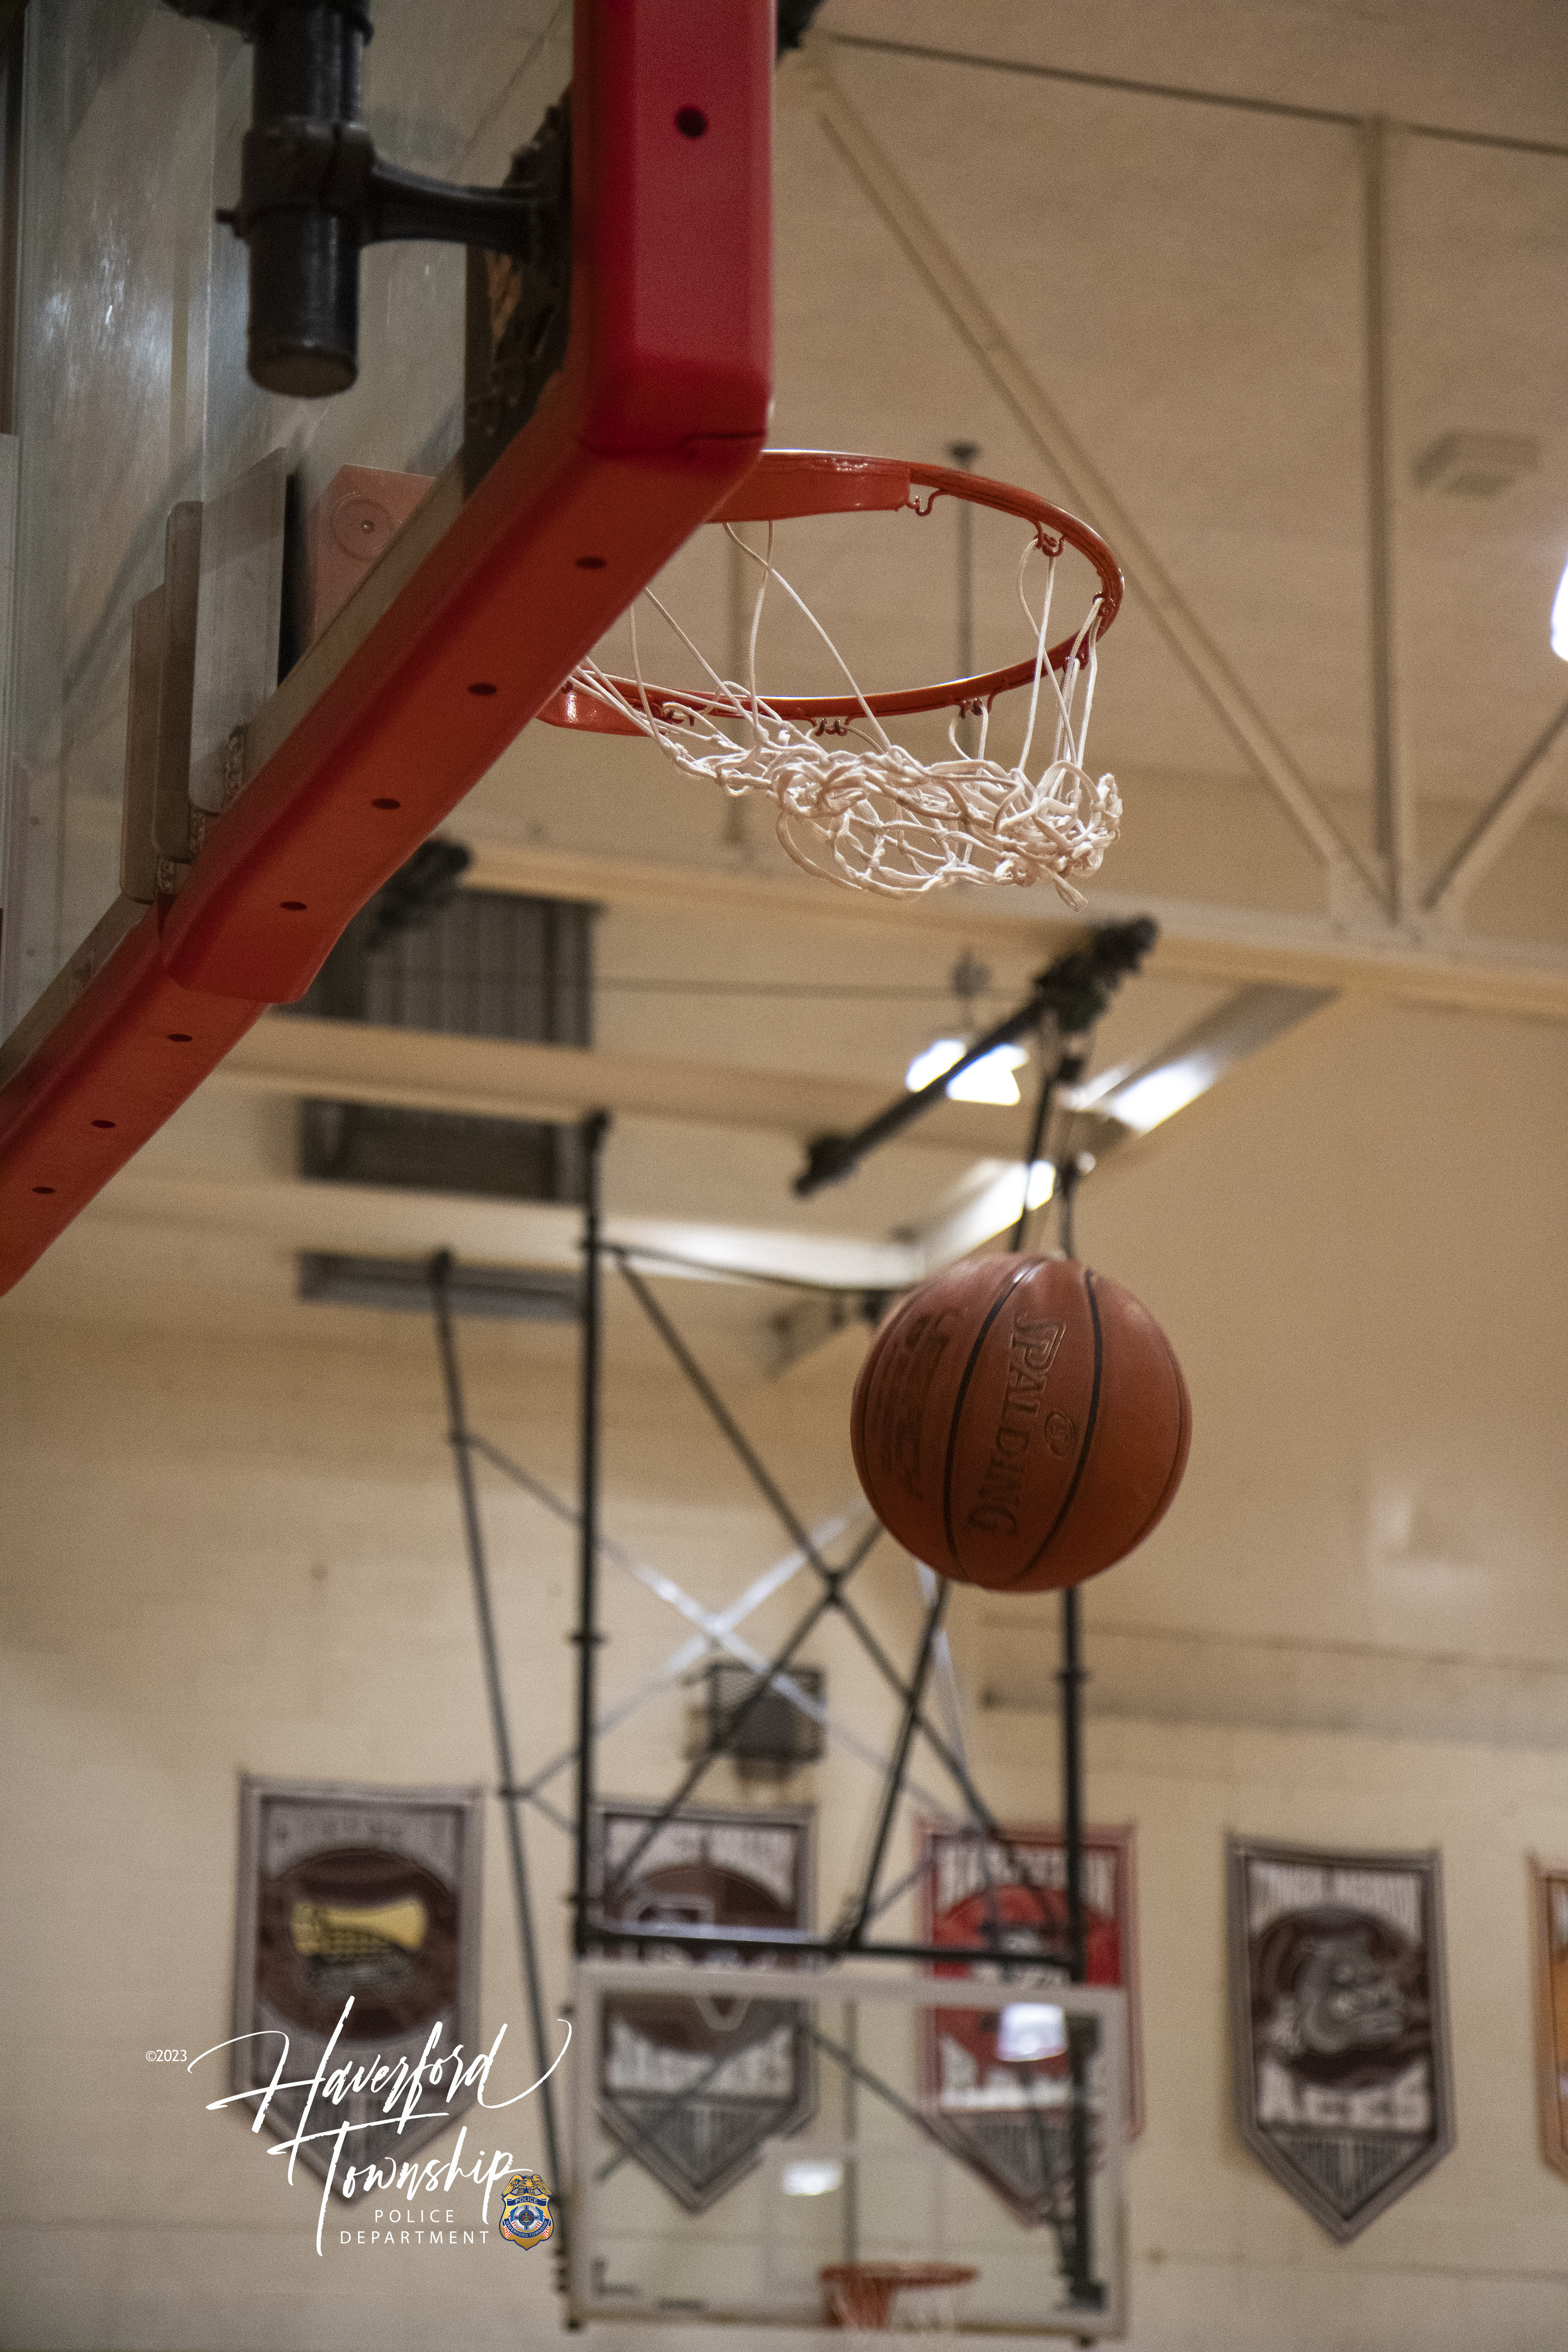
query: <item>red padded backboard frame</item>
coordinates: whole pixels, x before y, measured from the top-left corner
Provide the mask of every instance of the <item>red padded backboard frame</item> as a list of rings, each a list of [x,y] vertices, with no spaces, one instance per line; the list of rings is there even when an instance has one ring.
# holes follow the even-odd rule
[[[211,1070],[268,1004],[300,996],[351,918],[466,793],[657,571],[750,468],[763,442],[770,387],[770,121],[773,0],[575,0],[574,74],[574,274],[568,358],[528,426],[509,447],[366,636],[211,832],[183,892],[146,910],[0,1089],[0,1286],[8,1288]]]

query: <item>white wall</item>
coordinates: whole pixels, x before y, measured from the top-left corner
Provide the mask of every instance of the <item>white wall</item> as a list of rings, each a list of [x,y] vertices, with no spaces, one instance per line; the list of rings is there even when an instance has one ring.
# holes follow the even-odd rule
[[[1145,1551],[1089,1590],[1090,1816],[1137,1822],[1150,2125],[1132,2158],[1133,2342],[1144,2352],[1559,2345],[1568,2278],[1568,2188],[1539,2158],[1532,2101],[1524,1857],[1568,1852],[1568,1720],[1551,1702],[1568,1672],[1561,1433],[1563,1037],[1549,1026],[1386,1010],[1341,1016],[1226,1089],[1081,1197],[1081,1247],[1150,1299],[1183,1352],[1195,1402],[1194,1461],[1181,1501]],[[234,2116],[206,2116],[197,2079],[143,2061],[148,2045],[207,2046],[226,2032],[237,1773],[494,1783],[431,1336],[420,1319],[294,1306],[282,1242],[234,1245],[235,1288],[210,1236],[182,1290],[165,1280],[174,1233],[104,1206],[0,1310],[6,1401],[7,2345],[30,2347],[394,2347],[542,2340],[556,2326],[546,2263],[498,2246],[425,2260],[312,2252],[312,2190],[288,2188]],[[1223,1838],[1227,1831],[1444,1852],[1459,2128],[1457,2151],[1349,2249],[1334,2248],[1244,2151],[1230,2123],[1223,1986]],[[702,1597],[726,1596],[785,1547],[624,1301],[612,1313],[605,1507],[610,1531]],[[685,1283],[666,1294],[803,1510],[823,1514],[849,1494],[844,1350],[778,1384],[763,1371],[769,1297]],[[962,1595],[953,1627],[982,1782],[1003,1814],[1049,1818],[1057,1806],[1050,1605]],[[488,1482],[486,1506],[518,1744],[525,1769],[568,1737],[570,1540],[526,1499]],[[564,1492],[574,1480],[571,1333],[537,1326],[465,1326],[475,1422]],[[524,2016],[495,1805],[488,1827],[483,2018],[523,2056]],[[791,1791],[823,1807],[823,1911],[862,1845],[868,1798],[858,1767],[826,1765]],[[661,1605],[616,1579],[605,1687],[629,1685],[679,1635]],[[672,1699],[610,1745],[604,1777],[622,1792],[669,1784],[683,1727]],[[529,1833],[554,1988],[561,1988],[565,1841],[538,1822]],[[868,1610],[891,1643],[908,1641],[914,1596],[890,1547],[864,1571]],[[879,1738],[888,1711],[868,1670],[822,1639],[835,1704]]]

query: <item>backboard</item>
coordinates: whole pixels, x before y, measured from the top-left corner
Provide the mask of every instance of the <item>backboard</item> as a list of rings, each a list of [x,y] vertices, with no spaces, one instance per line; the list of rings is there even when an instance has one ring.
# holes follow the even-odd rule
[[[571,320],[559,367],[481,479],[464,465],[468,272],[461,243],[373,245],[363,261],[359,383],[326,405],[261,392],[245,374],[247,255],[213,208],[233,203],[252,85],[251,58],[235,33],[149,5],[107,18],[84,5],[27,14],[28,142],[13,233],[20,287],[16,669],[7,782],[0,1160],[7,1280],[15,1280],[271,1004],[299,997],[351,917],[445,816],[755,457],[766,422],[770,355],[768,139],[774,16],[766,0],[705,0],[674,13],[644,0],[576,0],[568,56],[562,9],[433,10],[389,0],[376,10],[363,122],[395,163],[494,179],[571,83]],[[291,494],[301,519],[347,468],[434,480],[408,519],[362,499],[361,525],[386,531],[382,560],[291,668],[278,600]],[[121,784],[142,776],[154,836],[138,871],[121,822]],[[155,838],[171,798],[184,822],[172,844]],[[497,43],[513,60],[498,100]],[[451,70],[430,75],[437,39]]]
[[[958,2335],[1119,2338],[1127,2328],[1124,2182],[1125,1996],[1118,1990],[1073,1986],[1025,1990],[850,1965],[809,1969],[664,1966],[592,1958],[575,1969],[570,2315],[575,2319],[838,2327],[825,2273],[850,2265],[945,2264],[974,2274],[954,2290],[946,2325]],[[722,2128],[721,2110],[765,2107],[776,2101],[783,2126],[724,2196],[700,2212],[686,2211],[635,2155],[638,2138],[683,2129],[700,2105],[709,2130]],[[1048,2220],[1031,2229],[953,2149],[944,2128],[981,2113],[1016,2141],[1016,2159],[1047,2187]],[[653,2039],[637,2026],[700,1982],[703,2006],[724,2017],[731,2047],[649,2054]],[[959,2015],[994,2026],[993,2063],[976,2068],[970,2054],[979,2036],[943,2031]],[[1084,2169],[1089,2227],[1079,2251],[1072,2225],[1074,2157]],[[813,2112],[802,2119],[798,2097],[802,2053],[809,2059]]]

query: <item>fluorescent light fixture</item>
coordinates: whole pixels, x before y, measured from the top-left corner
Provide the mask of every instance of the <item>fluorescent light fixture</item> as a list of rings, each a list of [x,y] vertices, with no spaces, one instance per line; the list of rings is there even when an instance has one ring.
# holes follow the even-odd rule
[[[962,1056],[965,1049],[963,1040],[952,1038],[939,1038],[913,1058],[907,1070],[904,1083],[908,1092],[919,1091],[953,1066]]]
[[[1565,566],[1556,591],[1552,609],[1550,624],[1550,640],[1552,652],[1561,659],[1568,662],[1568,565]]]
[[[1026,1195],[1026,1207],[1031,1211],[1042,1205],[1051,1198],[1055,1188],[1055,1167],[1047,1160],[1038,1160],[1031,1164]]]
[[[1143,1136],[1203,1095],[1231,1067],[1281,1035],[1329,1001],[1333,992],[1286,984],[1258,983],[1239,992],[1170,1044],[1163,1054],[1130,1069],[1121,1066],[1066,1097],[1068,1108],[1110,1125],[1094,1139],[1101,1152],[1110,1146],[1117,1128],[1131,1135]]]
[[[952,1080],[944,1091],[952,1099],[1006,1106],[1017,1104],[1021,1097],[1014,1073],[1027,1064],[1027,1050],[1010,1044],[994,1048]],[[940,1038],[914,1057],[907,1070],[904,1083],[908,1091],[916,1092],[928,1086],[961,1059],[969,1047],[963,1039]]]
[[[1058,2005],[1036,2002],[1022,2002],[1006,2005],[1000,2012],[997,2032],[997,2058],[1004,2063],[1032,2063],[1063,2055],[1068,2046],[1064,2012]]]
[[[1331,990],[1280,983],[1260,983],[1243,989],[1175,1039],[1163,1053],[1137,1065],[1116,1066],[1078,1088],[1061,1090],[1060,1106],[1077,1115],[1066,1139],[1082,1174],[1132,1139],[1146,1134],[1201,1096],[1232,1067],[1280,1037],[1332,999]],[[1020,1163],[978,1162],[962,1189],[949,1198],[916,1238],[928,1272],[946,1265],[1016,1223],[1025,1201],[1025,1176]],[[1028,1206],[1038,1206],[1050,1196],[1052,1171],[1047,1163],[1037,1161],[1029,1172]]]
[[[788,2196],[815,2197],[837,2191],[843,2184],[843,2163],[836,2158],[793,2159],[784,2166],[782,2177],[783,2193]]]
[[[1212,1083],[1217,1073],[1212,1055],[1193,1055],[1158,1067],[1129,1082],[1118,1091],[1110,1106],[1119,1122],[1142,1136],[1198,1097]]]
[[[1021,1098],[1015,1073],[1027,1064],[1027,1050],[1009,1044],[994,1049],[949,1083],[946,1092],[952,1099],[1002,1105],[1016,1105]]]

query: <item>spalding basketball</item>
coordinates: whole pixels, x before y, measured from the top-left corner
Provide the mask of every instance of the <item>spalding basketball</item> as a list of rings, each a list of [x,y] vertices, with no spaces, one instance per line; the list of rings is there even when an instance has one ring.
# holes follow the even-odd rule
[[[878,1332],[856,1384],[850,1430],[858,1475],[877,1517],[911,1554],[948,1578],[997,1591],[1035,1591],[1074,1585],[1114,1564],[1143,1539],[1169,1507],[1185,1467],[1192,1423],[1187,1389],[1170,1343],[1147,1309],[1122,1286],[1071,1260],[997,1255],[961,1264],[915,1287]]]

